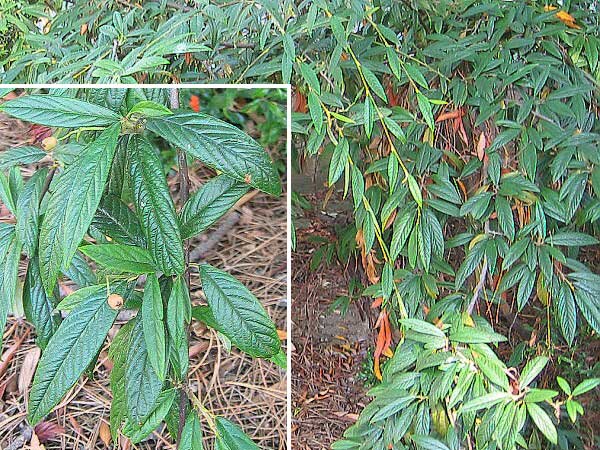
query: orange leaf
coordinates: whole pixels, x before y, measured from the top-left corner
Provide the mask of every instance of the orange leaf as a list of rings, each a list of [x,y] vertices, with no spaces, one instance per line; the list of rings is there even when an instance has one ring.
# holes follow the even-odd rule
[[[443,113],[438,116],[436,120],[436,123],[451,119],[455,119],[463,116],[464,114],[461,108],[455,110]]]
[[[567,27],[576,29],[580,29],[581,27],[576,24],[575,21],[574,17],[565,11],[560,10],[557,14],[556,12],[556,17],[564,23]]]

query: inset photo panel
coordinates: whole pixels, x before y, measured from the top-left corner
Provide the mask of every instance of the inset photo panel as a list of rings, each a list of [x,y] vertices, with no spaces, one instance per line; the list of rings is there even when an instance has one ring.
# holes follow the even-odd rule
[[[288,378],[287,374],[288,262],[287,156],[290,131],[289,88],[283,85],[209,87],[200,85],[123,86],[125,85],[0,86],[0,448],[7,449],[287,449]]]

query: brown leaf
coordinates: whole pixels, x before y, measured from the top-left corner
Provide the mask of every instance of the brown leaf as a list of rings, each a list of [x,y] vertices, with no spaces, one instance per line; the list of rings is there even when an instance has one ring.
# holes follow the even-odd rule
[[[61,426],[55,423],[51,422],[42,421],[34,427],[34,433],[39,439],[40,443],[46,443],[49,441],[54,441],[58,440],[57,438],[65,432],[65,429]]]
[[[23,360],[19,374],[18,381],[18,389],[21,394],[25,394],[29,387],[36,369],[41,353],[40,348],[36,346],[27,351]]]
[[[480,161],[484,160],[485,150],[486,146],[487,148],[487,141],[484,132],[481,132],[478,142],[477,147],[477,156]]]
[[[99,428],[99,436],[105,446],[109,446],[111,442],[111,435],[110,428],[106,422],[102,421]]]

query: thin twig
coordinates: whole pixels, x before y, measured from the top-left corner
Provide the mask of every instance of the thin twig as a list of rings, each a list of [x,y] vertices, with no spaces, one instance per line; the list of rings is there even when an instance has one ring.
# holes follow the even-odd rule
[[[40,194],[39,203],[40,206],[45,195],[48,191],[53,178],[56,172],[57,168],[57,166],[53,166],[48,173],[43,186],[42,190]]]
[[[189,198],[189,175],[187,162],[185,154],[179,149],[177,149],[178,163],[179,188],[181,201],[183,205]],[[184,378],[183,383],[180,389],[178,423],[177,446],[179,446],[186,418],[187,412],[188,397],[186,391],[188,380],[187,372]],[[185,265],[185,278],[188,292],[190,288],[190,275],[189,268],[190,256],[189,241],[185,239],[184,243]],[[170,105],[172,109],[179,109],[179,92],[177,88],[170,88]],[[187,332],[189,342],[189,328]]]

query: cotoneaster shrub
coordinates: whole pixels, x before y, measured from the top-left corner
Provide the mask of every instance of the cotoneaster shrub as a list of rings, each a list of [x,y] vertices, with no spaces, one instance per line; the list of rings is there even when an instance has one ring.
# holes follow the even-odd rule
[[[13,117],[57,129],[54,136],[43,141],[47,151],[31,146],[11,148],[1,154],[0,199],[16,218],[16,224],[0,223],[1,289],[0,329],[4,329],[7,314],[18,283],[17,272],[22,253],[28,258],[22,298],[27,319],[36,327],[37,341],[42,353],[29,395],[28,420],[32,426],[49,414],[84,373],[93,371],[100,350],[120,310],[131,309],[138,313],[120,328],[108,351],[114,365],[109,379],[113,397],[110,414],[110,428],[115,440],[120,432],[135,443],[144,439],[165,421],[178,449],[202,449],[201,421],[213,432],[217,449],[258,448],[237,426],[207,410],[188,384],[188,326],[195,319],[218,331],[223,338],[252,357],[270,359],[285,368],[285,356],[274,324],[254,295],[230,274],[209,264],[190,261],[187,240],[204,232],[252,188],[277,196],[281,193],[280,177],[265,150],[238,128],[207,114],[178,110],[178,90],[172,90],[170,101],[167,90],[115,89],[87,90],[84,101],[62,93],[25,95],[0,105],[0,110]],[[179,149],[179,204],[177,208],[169,190],[157,145],[161,139]],[[188,197],[187,158],[197,159],[220,173]],[[191,269],[198,272],[207,304],[192,307],[189,290]],[[53,167],[40,169],[24,183],[18,165],[34,163],[50,154]],[[57,281],[66,276],[80,288],[63,298],[59,296]]]

